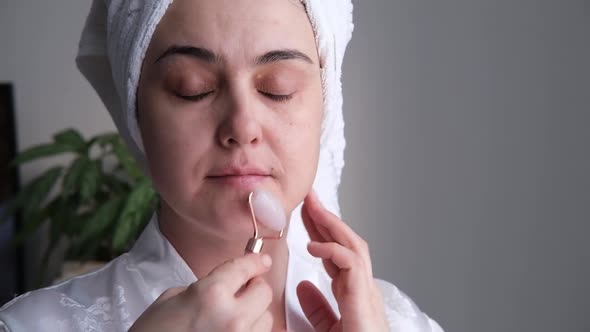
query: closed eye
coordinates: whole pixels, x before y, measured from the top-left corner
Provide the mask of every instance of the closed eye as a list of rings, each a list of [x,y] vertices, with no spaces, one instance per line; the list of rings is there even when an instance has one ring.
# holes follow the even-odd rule
[[[211,94],[215,92],[216,91],[211,91],[207,92],[195,95],[186,96],[182,95],[177,95],[182,99],[194,102],[200,101],[204,99],[210,95]]]
[[[292,94],[286,95],[280,95],[268,93],[263,91],[259,91],[259,93],[268,98],[274,101],[281,102],[285,102],[291,99],[293,96]],[[210,92],[201,93],[201,94],[185,96],[186,95],[179,95],[179,97],[185,100],[195,102],[201,101],[216,91],[208,91]]]
[[[259,93],[268,98],[274,101],[281,102],[285,102],[291,99],[293,96],[292,94],[286,95],[280,95],[268,93],[263,91],[259,91]]]

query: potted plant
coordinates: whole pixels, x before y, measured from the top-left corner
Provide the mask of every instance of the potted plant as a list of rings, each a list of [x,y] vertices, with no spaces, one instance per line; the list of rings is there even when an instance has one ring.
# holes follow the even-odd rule
[[[2,219],[17,214],[21,223],[20,230],[12,241],[17,245],[30,236],[45,223],[49,223],[49,245],[43,256],[40,278],[45,278],[49,259],[62,239],[67,239],[66,260],[85,261],[92,260],[107,261],[127,251],[146,224],[155,210],[158,199],[149,179],[143,173],[127,149],[120,136],[115,133],[100,134],[86,141],[76,129],[66,129],[54,135],[52,142],[34,146],[20,153],[11,164],[15,166],[39,159],[68,153],[73,157],[67,165],[57,165],[50,168],[26,184],[9,204]]]

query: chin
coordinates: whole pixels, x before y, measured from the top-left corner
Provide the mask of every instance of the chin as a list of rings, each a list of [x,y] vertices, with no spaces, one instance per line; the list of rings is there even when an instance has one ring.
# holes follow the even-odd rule
[[[212,202],[206,206],[202,206],[196,207],[191,215],[195,216],[194,219],[195,222],[207,222],[211,228],[218,230],[225,234],[239,235],[246,234],[250,235],[253,233],[253,229],[250,211],[247,204],[247,200],[243,200],[243,202],[234,200],[229,200],[223,201]]]

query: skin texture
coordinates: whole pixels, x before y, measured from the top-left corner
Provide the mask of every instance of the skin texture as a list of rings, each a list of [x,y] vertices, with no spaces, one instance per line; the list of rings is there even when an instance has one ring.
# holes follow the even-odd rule
[[[334,279],[334,290],[342,315],[342,321],[337,320],[329,307],[323,306],[323,297],[308,283],[299,284],[298,293],[302,307],[317,330],[383,331],[382,301],[372,278],[368,249],[359,245],[362,240],[340,220],[311,202],[309,194],[317,168],[323,107],[320,65],[312,28],[304,9],[298,2],[286,0],[175,0],[157,27],[144,59],[138,91],[137,114],[151,177],[162,199],[159,214],[160,229],[200,280],[190,286],[167,290],[142,315],[131,329],[135,331],[267,331],[285,330],[285,310],[284,295],[288,253],[285,239],[265,242],[264,255],[244,255],[244,246],[253,233],[246,199],[251,187],[235,187],[213,180],[210,176],[229,166],[254,166],[269,173],[256,187],[269,191],[280,200],[287,216],[307,196],[303,217],[313,241],[309,248],[310,254],[324,259],[327,270]],[[272,259],[272,267],[262,263]]]

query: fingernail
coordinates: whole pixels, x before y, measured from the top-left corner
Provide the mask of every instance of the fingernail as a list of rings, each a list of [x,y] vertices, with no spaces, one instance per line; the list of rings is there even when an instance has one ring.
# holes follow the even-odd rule
[[[262,262],[263,266],[267,267],[267,268],[271,266],[272,264],[272,260],[270,256],[266,254],[265,253],[262,257]]]

